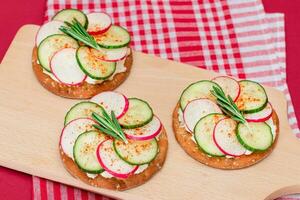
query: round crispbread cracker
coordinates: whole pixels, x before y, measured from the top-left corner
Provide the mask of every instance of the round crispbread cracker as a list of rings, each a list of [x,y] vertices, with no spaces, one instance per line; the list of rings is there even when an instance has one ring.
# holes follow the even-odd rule
[[[123,83],[128,76],[130,72],[132,65],[133,61],[132,50],[130,54],[126,59],[124,66],[126,67],[126,71],[121,73],[115,74],[112,80],[105,80],[104,82],[97,84],[90,84],[86,82],[76,86],[69,86],[61,83],[54,80],[47,74],[43,73],[43,69],[41,65],[36,61],[38,61],[37,52],[37,47],[34,47],[32,55],[32,64],[33,70],[38,80],[44,88],[53,93],[62,97],[74,99],[87,99],[92,97],[101,92],[113,90]]]
[[[276,145],[279,135],[279,120],[277,115],[275,111],[273,110],[272,118],[276,127],[276,136],[275,140],[272,145],[267,151],[261,152],[255,152],[249,155],[245,155],[238,157],[233,158],[219,157],[213,157],[208,155],[200,149],[196,143],[192,139],[192,134],[185,129],[185,128],[181,126],[178,117],[178,109],[181,109],[178,103],[173,112],[173,128],[176,139],[183,149],[189,155],[193,158],[201,163],[214,168],[230,170],[237,169],[245,168],[255,164],[267,157],[273,150]]]
[[[159,136],[158,142],[159,148],[159,152],[155,158],[144,171],[138,174],[134,174],[125,179],[121,179],[113,177],[114,178],[106,178],[100,175],[93,179],[88,177],[85,172],[80,169],[73,160],[64,153],[61,147],[59,147],[60,155],[65,167],[70,174],[75,177],[90,185],[103,188],[115,190],[126,190],[131,188],[136,187],[146,182],[156,173],[161,169],[165,161],[167,153],[168,145],[168,141],[166,132],[164,128],[163,128]]]

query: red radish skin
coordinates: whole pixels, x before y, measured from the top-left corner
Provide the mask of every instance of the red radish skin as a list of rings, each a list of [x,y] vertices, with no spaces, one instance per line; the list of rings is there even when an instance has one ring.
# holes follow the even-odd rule
[[[229,79],[235,82],[238,86],[238,91],[235,97],[232,97],[233,101],[235,102],[238,98],[240,94],[241,91],[240,86],[238,82],[238,81],[231,77],[227,76],[220,76],[213,78],[212,81],[217,83],[218,85],[217,79],[223,79],[221,78]],[[220,86],[221,88],[221,85]]]
[[[103,169],[113,176],[119,178],[125,179],[129,177],[129,176],[134,174],[134,172],[138,169],[138,165],[134,166],[132,166],[132,170],[130,172],[126,173],[122,174],[124,173],[118,173],[114,171],[113,171],[107,166],[106,165],[103,160],[101,156],[101,152],[100,154],[101,148],[106,144],[104,143],[111,142],[112,144],[112,140],[108,139],[109,140],[106,140],[99,144],[97,148],[97,157],[99,162]],[[113,148],[112,146],[111,148]],[[124,162],[125,164],[125,161]]]
[[[63,151],[66,155],[70,156],[68,152],[67,152],[65,148],[64,150],[64,145],[62,145],[62,139],[64,134],[66,130],[70,125],[71,124],[72,124],[78,121],[82,120],[86,120],[91,122],[91,124],[97,124],[93,119],[87,118],[79,118],[75,119],[71,121],[67,124],[64,127],[61,132],[60,138],[59,140],[59,144]]]
[[[73,83],[68,83],[61,80],[61,76],[60,78],[56,73],[54,69],[53,71],[54,67],[52,61],[54,57],[58,54],[63,51],[70,50],[74,50],[75,53],[76,51],[76,49],[72,48],[67,48],[60,50],[55,53],[52,57],[50,61],[50,68],[55,78],[60,82],[66,85],[73,86],[81,85],[86,79],[87,77],[87,75],[84,75],[82,79],[77,82]],[[75,56],[74,54],[74,59],[76,59]],[[80,69],[79,65],[78,68]]]
[[[216,131],[220,125],[221,124],[227,120],[233,120],[230,118],[225,118],[223,119],[222,119],[215,125],[213,133],[213,138],[214,142],[221,152],[225,154],[226,155],[236,157],[238,157],[245,154],[246,150],[238,141],[237,139],[233,142],[237,142],[236,143],[236,147],[238,148],[238,152],[236,153],[234,153],[230,152],[220,145],[220,141],[217,139],[216,134],[217,134]],[[227,133],[226,133],[227,135],[229,134]],[[234,144],[235,144],[235,143],[232,143]],[[234,131],[235,133],[235,130]]]
[[[105,107],[104,102],[100,102],[99,97],[100,99],[101,95],[105,94],[109,94],[109,93],[113,94],[117,94],[115,95],[123,97],[124,101],[124,107],[120,113],[116,113],[115,111],[115,114],[117,119],[121,118],[128,110],[129,106],[129,102],[127,97],[121,93],[114,91],[106,91],[108,92],[103,92],[91,98],[91,101],[96,103],[100,105],[101,105],[106,111],[107,107]],[[114,99],[116,99],[115,97]]]
[[[87,30],[88,33],[92,35],[96,35],[105,33],[111,26],[112,24],[112,20],[110,16],[107,13],[103,12],[93,12],[95,13],[91,13],[87,14],[87,16],[89,23]],[[92,23],[92,22],[96,20],[98,20],[100,24],[101,23],[104,21],[106,21],[106,22],[103,27],[99,27],[91,26],[96,24]],[[97,19],[94,18],[97,17]]]
[[[218,106],[218,105],[209,99],[205,98],[198,98],[200,99],[195,99],[189,102],[186,106],[183,112],[183,119],[185,123],[187,129],[191,132],[195,131],[193,130],[198,120],[208,114],[213,113],[222,113],[221,109]],[[211,105],[213,109],[209,111],[207,109],[205,113],[206,114],[200,113],[198,113],[198,116],[194,119],[195,121],[195,123],[189,123],[189,120],[186,118],[189,117],[189,114],[187,114],[189,111],[189,105],[193,104],[197,102],[204,101],[202,102],[207,103],[211,104]],[[205,111],[204,108],[199,106],[199,108],[203,109],[203,111]]]
[[[271,118],[273,113],[273,108],[271,104],[269,102],[266,107],[266,109],[265,107],[262,111],[256,112],[258,113],[246,114],[244,115],[245,119],[249,122],[264,122]],[[258,116],[258,114],[260,114],[261,112],[261,116]]]
[[[147,124],[145,126],[134,129],[125,129],[123,130],[125,134],[128,139],[138,140],[142,141],[143,140],[148,140],[153,138],[157,136],[161,132],[162,128],[162,124],[160,120],[155,116],[154,115],[153,119],[157,119],[159,121],[159,125],[154,129],[153,133],[145,135],[146,136],[140,135],[142,134],[135,135],[129,132],[131,132],[136,131],[141,133],[141,132],[145,131],[146,133],[147,129],[143,131],[143,127],[145,128],[148,124],[148,127],[151,122],[150,122]]]

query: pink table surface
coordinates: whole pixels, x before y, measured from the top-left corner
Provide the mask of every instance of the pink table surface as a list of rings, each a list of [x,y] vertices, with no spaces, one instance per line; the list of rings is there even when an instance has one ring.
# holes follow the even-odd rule
[[[282,12],[285,14],[286,30],[287,56],[287,79],[298,120],[300,119],[300,94],[297,90],[300,84],[300,78],[298,78],[300,71],[300,59],[298,59],[300,55],[300,25],[299,21],[300,17],[300,5],[299,1],[273,0],[263,0],[266,12]],[[9,45],[18,29],[25,24],[42,24],[44,12],[46,8],[46,2],[43,0],[28,0],[24,1],[14,0],[7,0],[0,3],[1,12],[0,23],[0,60],[1,62]],[[16,200],[23,199],[32,199],[32,183],[31,176],[23,173],[17,172],[0,166],[0,199]]]

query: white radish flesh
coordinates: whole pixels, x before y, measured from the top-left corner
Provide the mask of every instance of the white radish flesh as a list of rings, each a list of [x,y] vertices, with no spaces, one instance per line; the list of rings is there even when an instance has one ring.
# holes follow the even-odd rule
[[[216,125],[214,129],[213,139],[217,146],[223,153],[227,155],[236,157],[245,154],[246,150],[240,143],[237,138],[236,133],[237,122],[230,118],[226,118],[221,120],[216,124]]]
[[[234,79],[230,77],[226,76],[220,76],[213,78],[212,81],[218,84],[223,90],[227,97],[228,95],[233,99],[231,100],[236,101],[240,93],[240,86],[238,82]]]
[[[69,85],[78,85],[82,83],[85,80],[87,76],[83,73],[78,64],[76,60],[76,49],[70,48],[65,48],[55,53],[51,60],[50,64],[51,70],[54,75],[58,80],[64,84]]]
[[[122,160],[117,154],[114,149],[112,140],[106,140],[99,145],[97,151],[97,157],[100,164],[106,171],[107,172],[115,177],[120,178],[126,178],[131,175],[138,169],[138,165],[131,165]]]
[[[184,121],[186,126],[190,132],[193,132],[196,124],[201,118],[209,114],[214,113],[222,113],[221,109],[219,108],[217,104],[212,101],[208,99],[202,98],[198,99],[196,99],[188,103],[186,107],[183,112]]]
[[[89,22],[87,30],[88,33],[95,35],[97,34],[101,34],[107,31],[110,27],[112,23],[112,21],[109,15],[105,13],[101,12],[97,12],[93,13],[87,14],[88,22]]]
[[[135,140],[147,140],[151,139],[155,137],[160,133],[162,128],[162,124],[159,119],[155,116],[154,116],[152,120],[147,124],[141,127],[133,129],[125,129],[123,130],[127,138]]]
[[[106,91],[108,92],[103,92],[91,98],[91,101],[101,105],[110,115],[111,111],[114,111],[116,118],[119,118],[123,116],[127,111],[129,106],[129,102],[126,96],[120,93],[111,91]]]
[[[59,29],[60,27],[64,25],[64,23],[60,21],[54,21],[56,20],[52,21],[51,21],[44,24],[40,27],[36,36],[36,47],[37,45],[38,47],[42,40],[51,35],[56,34],[62,34],[62,33]]]
[[[97,123],[91,119],[85,118],[78,118],[80,119],[76,119],[68,123],[63,129],[61,134],[60,143],[61,147],[63,151],[66,155],[74,160],[73,155],[73,147],[75,142],[77,138],[81,133],[96,129],[92,126]]]
[[[273,111],[273,109],[270,103],[268,103],[264,109],[260,111],[255,113],[247,114],[244,115],[245,119],[249,122],[263,122],[271,118]]]

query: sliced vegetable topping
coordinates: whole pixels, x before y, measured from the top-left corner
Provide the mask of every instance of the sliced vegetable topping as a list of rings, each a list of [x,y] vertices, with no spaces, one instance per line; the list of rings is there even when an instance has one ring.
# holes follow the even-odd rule
[[[105,33],[96,35],[93,35],[100,47],[110,49],[115,48],[119,48],[127,46],[130,42],[130,35],[127,31],[127,30],[122,27],[118,26],[112,25]]]
[[[272,145],[273,139],[271,128],[264,122],[249,122],[247,127],[246,125],[239,123],[237,129],[237,137],[240,143],[247,149],[251,151],[264,151],[266,150]]]
[[[240,110],[245,113],[254,113],[260,111],[265,108],[268,102],[267,94],[266,93],[264,88],[258,83],[248,80],[243,80],[239,82],[241,88],[241,92],[236,102],[237,105]]]
[[[263,122],[271,118],[272,117],[273,109],[270,103],[267,103],[266,107],[262,110],[258,112],[249,114],[245,114],[244,116],[248,122]]]
[[[111,111],[111,114],[108,114],[104,109],[102,115],[103,116],[98,115],[97,113],[93,113],[92,115],[93,119],[100,125],[94,125],[94,127],[106,134],[114,138],[115,139],[124,141],[126,143],[128,142],[124,133],[120,125],[117,120],[113,111]]]
[[[101,12],[95,12],[93,13],[87,14],[88,22],[89,22],[87,30],[89,34],[94,35],[101,34],[105,32],[109,29],[112,24],[112,21],[109,15],[105,13]]]
[[[39,62],[43,68],[49,72],[51,72],[50,65],[50,61],[53,55],[58,51],[65,48],[76,48],[79,46],[78,45],[77,41],[70,37],[66,35],[61,34],[57,34],[55,35],[51,35],[44,39],[40,44],[38,48],[38,58]]]
[[[131,129],[134,128],[140,127],[148,123],[152,120],[153,116],[153,112],[151,107],[150,107],[148,103],[140,99],[136,98],[129,98],[129,107],[127,112],[120,118],[119,117],[119,122],[123,128]]]
[[[226,96],[230,95],[229,96],[234,100],[232,101],[236,101],[240,93],[240,86],[238,82],[234,79],[230,77],[226,76],[219,76],[214,78],[213,77],[212,81],[218,84],[223,90]]]
[[[97,151],[97,157],[100,164],[107,172],[114,176],[118,178],[126,178],[133,174],[138,169],[138,165],[131,165],[126,162],[119,157],[115,151],[113,145],[113,141],[111,140],[106,140],[99,145]]]
[[[105,135],[97,131],[90,131],[82,133],[77,139],[76,139],[73,152],[74,154],[74,159],[79,168],[86,172],[95,174],[100,173],[104,171],[100,164],[99,163],[97,158],[96,153],[97,148],[101,142],[105,141],[107,138]]]
[[[96,103],[102,106],[107,112],[107,113],[111,113],[111,111],[114,111],[116,118],[119,118],[123,116],[127,111],[129,106],[129,102],[126,96],[120,93],[111,91],[106,91],[108,92],[103,92],[91,98],[91,101]]]
[[[78,85],[83,83],[87,76],[83,73],[78,64],[76,60],[76,49],[70,48],[66,48],[61,50],[60,50],[54,54],[52,58],[50,63],[50,67],[52,72],[56,78],[58,80],[64,84],[73,86]]]
[[[55,15],[52,19],[64,22],[68,22],[70,23],[75,19],[79,22],[80,22],[81,25],[86,28],[88,25],[88,21],[87,17],[82,11],[75,9],[64,9],[55,14],[57,15]]]
[[[224,156],[224,154],[216,145],[213,139],[213,134],[215,125],[217,124],[219,120],[220,120],[226,117],[225,116],[221,114],[209,114],[204,117],[200,119],[198,123],[196,125],[194,131],[194,136],[199,148],[209,155],[214,156]]]
[[[205,116],[212,113],[222,113],[221,109],[219,108],[217,104],[216,104],[212,101],[208,99],[196,99],[191,101],[190,101],[185,108],[183,112],[183,115],[186,126],[189,130],[191,132],[193,132],[195,126],[199,120],[200,119]]]
[[[123,130],[126,135],[127,138],[134,140],[148,140],[154,138],[161,132],[162,126],[162,125],[159,119],[155,116],[153,116],[153,118],[150,122],[145,125],[144,126],[132,129],[125,129]]]
[[[86,46],[82,46],[77,50],[76,57],[79,65],[83,72],[89,76],[90,77],[97,80],[106,79],[109,77],[115,72],[116,68],[116,63],[112,62],[108,62],[101,60],[97,57],[99,53],[99,51],[88,47]]]
[[[98,50],[94,49],[92,51],[93,54],[96,59],[109,62],[116,62],[121,60],[125,58],[127,54],[128,48],[126,47],[118,48],[114,49],[110,49],[100,48],[99,46]]]
[[[87,118],[78,118],[80,119],[76,119],[68,123],[63,129],[61,134],[60,143],[62,149],[67,156],[73,159],[73,147],[75,142],[77,138],[80,134],[91,130],[95,130],[96,129],[92,126],[97,123],[94,123],[96,122],[92,120]]]
[[[39,46],[40,42],[49,36],[51,35],[58,34],[62,34],[62,33],[59,29],[64,23],[60,21],[51,21],[44,24],[40,27],[36,36],[36,46]]]
[[[239,156],[243,155],[246,151],[246,150],[240,143],[237,138],[236,133],[236,129],[237,125],[236,121],[235,121],[230,118],[226,118],[221,120],[215,125],[213,138],[218,148],[225,154],[231,156]]]
[[[183,111],[184,109],[189,102],[195,99],[202,98],[207,98],[213,101],[215,101],[215,97],[211,94],[211,90],[213,89],[213,86],[218,87],[219,87],[217,84],[211,81],[207,80],[204,80],[200,81],[193,83],[186,88],[182,93],[179,102],[180,100],[180,106]]]
[[[103,108],[99,105],[93,102],[85,101],[84,101],[74,105],[67,113],[65,117],[65,121],[64,123],[65,125],[71,121],[75,119],[82,118],[92,118],[92,113],[94,112],[102,116],[103,110]]]
[[[127,144],[123,142],[118,140],[114,140],[114,147],[116,152],[119,156],[122,159],[126,162],[133,165],[140,165],[144,164],[149,163],[155,158],[158,152],[158,145],[156,140],[155,138],[150,140],[139,141],[129,140]]]

